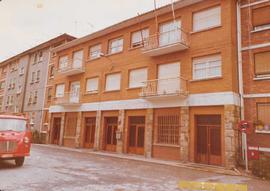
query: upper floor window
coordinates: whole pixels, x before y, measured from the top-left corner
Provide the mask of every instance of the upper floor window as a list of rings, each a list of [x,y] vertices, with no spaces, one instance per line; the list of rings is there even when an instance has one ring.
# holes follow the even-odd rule
[[[68,65],[68,57],[67,56],[63,56],[59,58],[59,69],[63,69],[67,67]]]
[[[32,72],[31,81],[31,83],[34,83],[35,81],[35,77],[36,73],[34,72]]]
[[[90,47],[89,52],[89,59],[95,59],[100,57],[101,55],[101,44],[100,44]]]
[[[66,84],[58,84],[56,87],[56,93],[55,97],[57,98],[64,97],[65,85]]]
[[[80,68],[82,66],[83,58],[83,50],[79,50],[81,51],[77,51],[73,53],[73,67],[76,68]]]
[[[221,55],[219,54],[215,55],[208,56],[202,57],[201,57],[193,59],[193,79],[195,80],[211,78],[217,77],[221,77],[222,75],[221,69],[222,67]]]
[[[52,78],[54,77],[54,65],[51,65],[49,71],[49,77]]]
[[[123,38],[117,38],[119,39],[114,39],[109,42],[109,54],[112,54],[117,53],[123,51]]]
[[[5,87],[5,81],[1,81],[0,84],[0,90],[3,90]]]
[[[181,29],[180,31],[181,25],[181,21],[179,20],[175,20],[177,21],[173,21],[161,24],[159,27],[159,34],[160,32],[159,41],[159,45],[162,46],[169,45],[180,41],[181,37]]]
[[[52,88],[48,88],[47,96],[47,100],[50,101],[51,101],[52,95]]]
[[[113,74],[109,74],[106,76],[106,80],[105,91],[109,91],[120,90],[121,82],[121,74],[119,73],[115,73]]]
[[[41,50],[38,54],[38,62],[44,61],[43,60],[43,52]]]
[[[270,51],[265,52],[257,53],[254,56],[255,72],[255,74],[257,77],[260,76],[262,77],[267,75],[268,77],[270,74]]]
[[[2,69],[1,73],[4,74],[6,74],[7,70],[7,67],[5,65]]]
[[[219,6],[217,7],[209,8],[209,9],[197,12],[193,14],[193,31],[198,31],[210,28],[221,25],[221,7]]]
[[[147,68],[142,68],[140,69],[135,69],[130,71],[129,76],[129,88],[143,87],[144,86],[144,82],[148,81],[147,80]]]
[[[99,81],[98,77],[93,78],[87,79],[86,90],[87,92],[92,93],[97,92],[98,90],[98,79]]]
[[[24,66],[22,66],[21,65],[19,74],[22,75],[24,74]]]
[[[270,27],[270,5],[266,6],[258,8],[252,10],[252,20],[253,26],[255,30],[258,29],[264,28],[266,27]]]
[[[38,91],[35,91],[34,93],[33,104],[36,104],[37,103],[38,95]]]
[[[142,46],[145,42],[146,40],[149,36],[149,29],[142,29],[144,30],[137,31],[132,33],[131,43],[131,47],[134,48]]]
[[[257,130],[264,130],[270,131],[270,129],[265,127],[269,126],[268,127],[270,126],[270,119],[269,115],[270,111],[270,103],[258,103],[257,106],[257,111],[258,117],[257,115],[258,121],[258,125]],[[259,127],[260,126],[261,126],[260,129],[258,129]]]
[[[38,70],[37,73],[36,78],[36,82],[39,82],[40,80],[40,70]]]

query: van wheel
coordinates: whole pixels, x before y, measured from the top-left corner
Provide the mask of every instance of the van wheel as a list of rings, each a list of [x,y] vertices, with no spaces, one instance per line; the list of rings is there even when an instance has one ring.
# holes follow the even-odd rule
[[[24,159],[24,157],[19,157],[21,158],[16,158],[15,161],[16,166],[21,167],[19,166],[23,166],[24,162],[25,157]]]

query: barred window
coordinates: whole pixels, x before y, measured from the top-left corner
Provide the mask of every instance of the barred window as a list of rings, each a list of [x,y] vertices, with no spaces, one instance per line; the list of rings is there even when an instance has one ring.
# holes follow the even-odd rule
[[[180,124],[179,115],[164,115],[162,116],[158,116],[157,119],[157,143],[162,144],[168,144],[175,145],[179,145],[179,138]]]

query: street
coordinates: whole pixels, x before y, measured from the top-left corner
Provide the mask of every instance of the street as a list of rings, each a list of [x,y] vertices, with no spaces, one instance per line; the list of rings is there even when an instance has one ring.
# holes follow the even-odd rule
[[[92,154],[69,151],[56,148],[46,147],[38,145],[33,145],[30,157],[26,159],[24,167],[19,168],[15,167],[13,161],[0,163],[0,191],[7,191],[15,190],[24,191],[34,191],[47,190],[54,191],[55,190],[80,191],[86,190],[93,191],[177,191],[177,185],[180,180],[203,181],[230,183],[236,183],[247,184],[249,191],[270,191],[270,182],[238,176],[229,176],[218,174],[168,166],[108,157],[99,156]]]

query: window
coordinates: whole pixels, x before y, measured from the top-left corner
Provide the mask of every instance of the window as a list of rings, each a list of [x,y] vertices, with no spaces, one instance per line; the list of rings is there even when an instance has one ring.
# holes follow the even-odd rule
[[[159,115],[156,117],[157,127],[157,136],[156,141],[158,144],[162,144],[179,145],[179,136],[180,124],[179,115],[175,114],[176,115],[170,114],[172,115],[166,115],[162,114],[164,115]]]
[[[22,91],[22,86],[20,84],[18,85],[17,94],[20,94]]]
[[[32,97],[32,92],[30,92],[28,100],[28,105],[32,104],[32,100],[33,102]]]
[[[37,53],[35,53],[33,59],[33,64],[36,64],[38,59],[38,57]]]
[[[10,105],[13,105],[14,101],[14,96],[12,96],[14,95],[10,96]]]
[[[222,62],[221,59],[221,55],[219,54],[217,55],[207,56],[193,59],[193,78],[194,80],[211,78],[216,77],[220,77],[222,76],[221,71]]]
[[[258,8],[252,10],[252,20],[253,26],[255,30],[258,29],[264,28],[266,27],[270,27],[270,5],[266,6]]]
[[[4,75],[5,73],[6,75],[7,68],[5,65],[2,69],[1,73]]]
[[[36,82],[39,82],[40,80],[40,70],[38,70],[37,73],[36,78]]]
[[[261,129],[257,129],[260,130],[266,130],[270,131],[270,103],[260,103],[258,104],[257,105],[257,115],[258,115],[257,117],[260,122],[262,126]]]
[[[38,54],[38,62],[42,62],[43,60],[43,52],[41,50]]]
[[[141,68],[143,69],[139,69],[131,70],[129,76],[129,88],[142,87],[144,86],[144,83],[142,83],[147,81],[147,68]]]
[[[20,73],[18,74],[23,75],[24,73],[24,66],[21,66],[20,71]]]
[[[32,72],[31,81],[31,83],[34,83],[35,79],[35,72]]]
[[[64,84],[60,84],[56,86],[56,98],[64,97],[64,93],[65,85]]]
[[[80,68],[82,66],[83,58],[83,50],[79,50],[81,51],[77,51],[73,53],[73,68]]]
[[[115,73],[117,74],[108,74],[106,77],[106,82],[105,91],[107,91],[120,90],[121,78],[121,74],[119,73]]]
[[[62,56],[61,58],[60,56],[59,63],[59,69],[65,69],[68,65],[68,57],[66,56]]]
[[[132,33],[131,46],[133,48],[139,47],[143,45],[148,37],[149,37],[149,29],[142,29],[144,30],[137,31]]]
[[[111,40],[109,43],[109,54],[112,54],[117,53],[123,51],[123,40],[122,38],[118,38],[118,39]]]
[[[89,58],[91,59],[95,59],[100,57],[101,53],[101,44],[100,44],[90,47],[89,54]]]
[[[266,52],[256,53],[254,56],[255,71],[255,75],[257,76],[261,76],[262,77],[266,75],[270,76],[270,51]]]
[[[38,91],[35,91],[34,93],[33,104],[36,104],[37,102],[38,95]]]
[[[98,79],[99,80],[96,76],[96,78],[93,78],[87,79],[86,91],[91,93],[92,92],[97,92],[98,90],[98,81],[99,83]]]
[[[181,25],[181,21],[179,20],[175,21],[173,21],[161,24],[159,28],[160,35],[159,38],[159,46],[163,46],[172,44],[180,41],[181,37],[181,29],[180,31]]]
[[[52,95],[52,88],[48,88],[47,96],[47,100],[50,101],[51,101]]]
[[[198,31],[221,25],[221,8],[219,5],[218,7],[214,7],[209,9],[194,13],[193,16],[193,31]]]
[[[13,78],[12,81],[12,86],[11,84],[12,89],[15,89],[16,85],[16,78]]]
[[[53,78],[54,76],[54,65],[53,65],[51,66],[50,67],[49,74],[50,78]]]
[[[3,90],[5,87],[5,81],[1,81],[0,84],[0,90]]]

